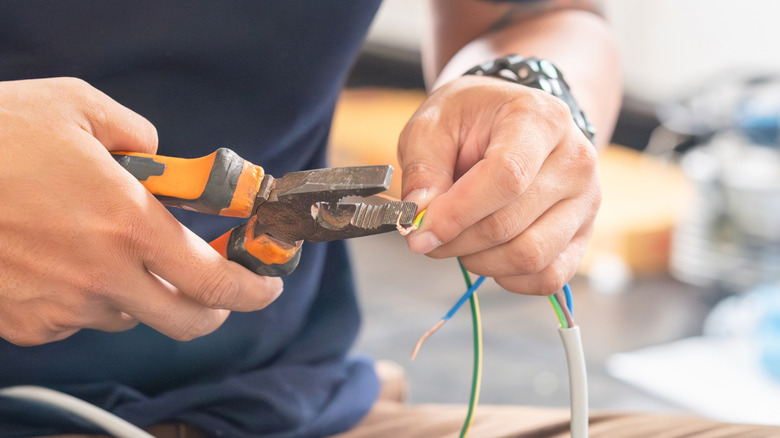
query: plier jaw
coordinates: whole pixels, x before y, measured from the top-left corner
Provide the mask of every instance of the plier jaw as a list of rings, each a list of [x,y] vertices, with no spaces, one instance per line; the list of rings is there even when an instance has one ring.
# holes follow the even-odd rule
[[[397,225],[406,226],[411,225],[416,211],[415,203],[388,200],[379,196],[373,196],[388,189],[392,178],[393,168],[388,165],[320,169],[289,173],[262,186],[269,186],[270,190],[261,190],[256,202],[255,215],[257,219],[256,233],[269,235],[289,243],[301,240],[319,242],[366,236],[395,230]]]
[[[383,197],[375,195],[389,188],[393,170],[391,166],[361,166],[357,167],[329,168],[290,173],[276,179],[266,174],[256,201],[255,213],[246,224],[232,230],[226,249],[228,258],[232,258],[259,274],[269,276],[285,276],[297,267],[302,241],[320,242],[359,237],[394,231],[399,226],[411,226],[418,206],[413,202],[389,201]]]

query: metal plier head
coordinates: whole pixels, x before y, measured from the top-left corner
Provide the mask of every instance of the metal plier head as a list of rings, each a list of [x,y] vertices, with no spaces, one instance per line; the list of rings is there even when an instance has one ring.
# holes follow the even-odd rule
[[[317,242],[337,240],[383,233],[395,230],[398,225],[405,227],[411,226],[416,214],[417,204],[412,202],[391,201],[379,196],[372,196],[389,189],[393,168],[387,165],[319,169],[289,173],[280,178],[265,175],[255,203],[256,224],[254,230],[255,236],[266,234],[284,242],[292,244],[302,240]]]

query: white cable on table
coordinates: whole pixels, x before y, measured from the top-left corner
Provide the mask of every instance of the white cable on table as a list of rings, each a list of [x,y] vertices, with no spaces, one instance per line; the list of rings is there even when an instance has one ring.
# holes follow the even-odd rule
[[[86,420],[101,428],[106,432],[116,437],[123,438],[154,438],[153,436],[123,419],[109,412],[87,402],[64,393],[47,388],[35,386],[15,386],[0,389],[0,396],[27,400],[57,407]]]
[[[572,438],[588,438],[588,398],[587,377],[586,368],[579,326],[575,326],[570,328],[559,328],[559,333],[562,340],[567,360],[569,376],[571,419],[571,434]]]

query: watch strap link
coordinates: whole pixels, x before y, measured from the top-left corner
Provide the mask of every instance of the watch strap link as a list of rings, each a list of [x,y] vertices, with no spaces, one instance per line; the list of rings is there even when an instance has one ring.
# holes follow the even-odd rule
[[[464,75],[474,75],[487,76],[499,78],[512,82],[542,90],[559,98],[566,103],[576,124],[589,140],[593,143],[596,131],[595,126],[589,122],[572,95],[569,87],[560,71],[549,60],[534,58],[525,58],[519,55],[509,55],[476,66],[467,71]]]

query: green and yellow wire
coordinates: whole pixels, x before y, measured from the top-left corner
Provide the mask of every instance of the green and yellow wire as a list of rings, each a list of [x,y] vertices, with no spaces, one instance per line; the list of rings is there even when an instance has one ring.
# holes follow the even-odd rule
[[[486,277],[480,277],[476,283],[472,283],[471,277],[458,257],[458,261],[467,289],[466,293],[440,321],[420,338],[411,355],[414,360],[423,342],[455,314],[467,297],[469,301],[471,310],[473,337],[473,364],[471,388],[467,414],[460,432],[460,438],[464,438],[468,435],[478,403],[481,385],[482,365],[482,333],[481,314],[476,290]],[[411,229],[418,229],[426,210],[422,210],[413,221]]]
[[[472,319],[473,339],[473,361],[472,380],[470,397],[467,414],[459,436],[464,438],[468,435],[479,398],[481,386],[482,364],[482,331],[481,316],[477,294],[474,291],[469,298]],[[459,258],[458,262],[468,289],[473,287],[470,276],[468,272],[463,265]]]
[[[482,329],[480,308],[476,290],[486,278],[481,276],[473,284],[469,273],[458,257],[458,262],[467,287],[467,291],[441,320],[422,336],[416,345],[410,358],[414,359],[424,341],[454,315],[467,298],[470,304],[473,336],[473,367],[470,397],[467,414],[460,432],[459,438],[465,438],[468,434],[473,421],[474,415],[479,398],[481,385],[482,365]],[[548,297],[562,328],[570,328],[575,326],[572,315],[572,298],[568,283],[563,289],[564,295],[560,292],[553,294]],[[419,228],[426,210],[422,210],[415,218],[407,232]]]

